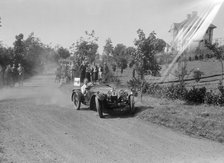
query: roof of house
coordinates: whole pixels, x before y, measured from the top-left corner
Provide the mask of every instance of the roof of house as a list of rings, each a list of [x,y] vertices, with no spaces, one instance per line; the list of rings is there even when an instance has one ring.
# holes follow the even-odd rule
[[[197,12],[193,12],[191,15],[189,13],[187,18],[188,19],[186,19],[183,21],[179,23],[173,23],[173,25],[171,29],[168,31],[171,32],[173,30],[179,30],[185,28],[183,27],[187,27],[194,23],[198,23],[199,26],[199,23],[203,23],[201,21],[197,21],[198,19],[202,19],[198,17]],[[211,25],[207,28],[213,28],[211,29],[217,28],[214,24],[209,24]]]

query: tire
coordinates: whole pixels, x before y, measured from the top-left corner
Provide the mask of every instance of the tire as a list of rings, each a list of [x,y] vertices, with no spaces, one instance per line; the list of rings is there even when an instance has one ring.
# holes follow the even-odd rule
[[[76,92],[75,94],[74,92],[73,97],[74,109],[79,110],[80,110],[81,102]]]
[[[103,114],[102,109],[103,109],[102,104],[99,100],[98,97],[95,97],[95,102],[96,108],[100,118],[103,118]]]
[[[134,100],[134,96],[130,96],[129,98],[130,112],[130,113],[134,114],[135,112]]]
[[[95,98],[95,96],[91,98],[90,106],[90,110],[97,111],[95,101],[96,96]]]

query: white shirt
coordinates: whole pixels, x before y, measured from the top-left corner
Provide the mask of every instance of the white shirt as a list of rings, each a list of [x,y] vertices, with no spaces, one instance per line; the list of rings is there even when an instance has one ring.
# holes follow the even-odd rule
[[[84,84],[83,85],[81,88],[81,93],[85,95],[86,94],[86,90],[87,86],[88,85]]]

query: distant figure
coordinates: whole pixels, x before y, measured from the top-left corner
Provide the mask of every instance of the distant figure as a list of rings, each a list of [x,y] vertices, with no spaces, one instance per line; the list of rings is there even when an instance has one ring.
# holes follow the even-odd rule
[[[83,83],[84,81],[85,76],[86,72],[86,66],[85,61],[83,61],[79,69],[80,71],[80,82]]]
[[[11,66],[9,65],[7,65],[4,73],[4,82],[6,86],[10,86],[11,84],[11,74],[12,74],[11,70]]]
[[[14,63],[11,68],[12,76],[12,86],[15,86],[16,83],[18,78],[18,72],[16,67]]]
[[[107,62],[104,62],[103,69],[103,81],[107,81],[108,76],[107,78],[107,76],[109,72],[109,68],[106,63]]]
[[[61,71],[61,79],[65,80],[67,74],[66,70],[67,72],[66,68],[66,65],[64,64],[62,64]]]
[[[93,78],[93,82],[96,82],[98,79],[98,68],[96,64],[94,63],[96,62],[94,62],[92,70]]]
[[[0,64],[0,89],[3,85],[3,80],[4,78],[3,79],[4,72],[2,71],[4,71],[2,66]]]
[[[18,70],[18,81],[20,86],[23,86],[24,74],[24,69],[22,65],[21,64],[20,62],[18,65],[17,72]]]
[[[57,67],[55,74],[55,82],[56,82],[60,83],[61,75],[61,66]]]
[[[89,63],[87,63],[86,69],[85,78],[89,79],[87,80],[90,81],[91,81],[91,68]]]
[[[202,74],[203,75],[205,74],[199,70],[201,69],[197,68],[194,72],[194,75],[193,76],[196,82],[199,82],[201,78]]]
[[[72,61],[71,68],[71,73],[72,83],[74,81],[75,75],[75,71],[76,71],[75,67],[75,63],[73,62]]]
[[[102,81],[102,77],[103,71],[101,66],[99,66],[98,69],[98,80],[101,81]]]

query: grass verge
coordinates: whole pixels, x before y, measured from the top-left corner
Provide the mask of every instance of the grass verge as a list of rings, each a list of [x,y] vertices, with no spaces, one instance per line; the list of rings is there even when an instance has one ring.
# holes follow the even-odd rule
[[[137,117],[144,120],[149,121],[153,123],[165,126],[185,133],[192,136],[201,137],[216,141],[224,144],[224,108],[219,106],[199,105],[188,105],[181,101],[172,101],[165,99],[161,99],[153,98],[146,95],[143,99],[143,105],[150,106],[150,109],[146,109],[138,114]]]

